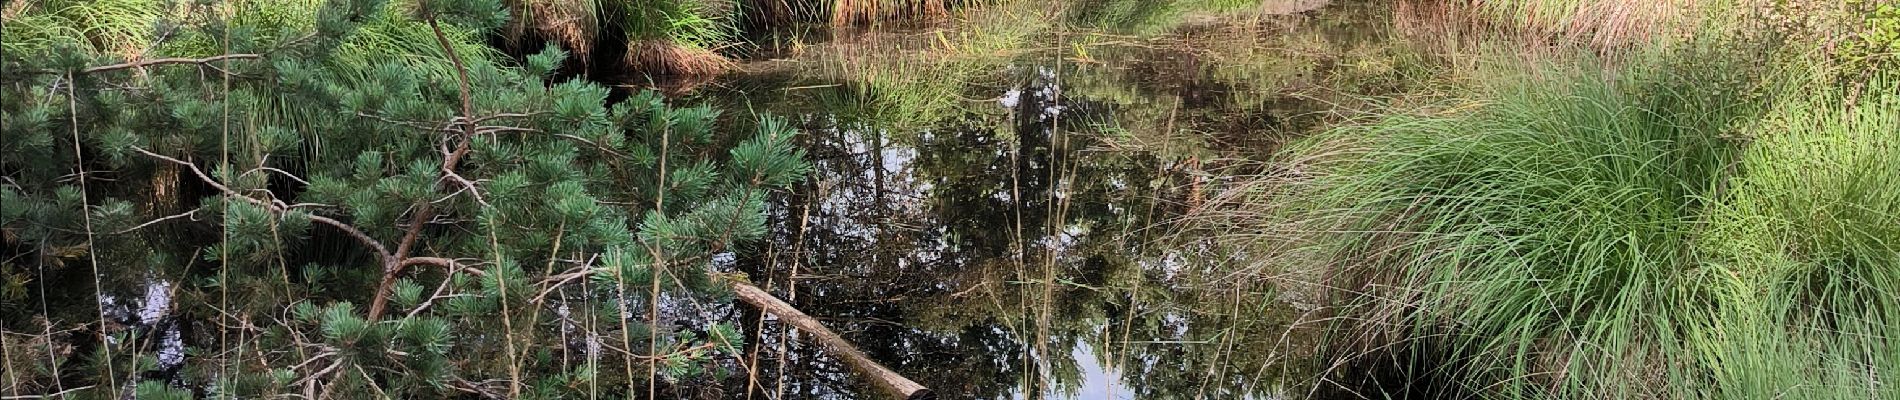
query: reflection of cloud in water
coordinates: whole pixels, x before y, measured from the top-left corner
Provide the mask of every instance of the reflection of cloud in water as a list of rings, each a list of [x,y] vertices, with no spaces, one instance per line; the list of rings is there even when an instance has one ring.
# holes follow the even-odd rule
[[[914,131],[888,131],[878,124],[820,112],[800,116],[807,150],[816,165],[808,185],[782,200],[774,214],[771,253],[737,263],[748,269],[796,307],[819,318],[878,361],[950,398],[1070,398],[1083,399],[1192,398],[1205,387],[1214,398],[1238,398],[1231,381],[1250,378],[1234,371],[1258,367],[1211,368],[1236,361],[1209,341],[1227,334],[1229,297],[1188,287],[1190,275],[1222,261],[1199,247],[1150,246],[1140,241],[1167,235],[1167,229],[1141,226],[1180,213],[1182,192],[1169,189],[1186,171],[1159,166],[1167,157],[1133,151],[1105,151],[1096,125],[1070,122],[1115,120],[1128,106],[1057,87],[1058,79],[1074,77],[1066,70],[1026,65],[1007,69],[1015,83],[982,89],[1007,112],[997,113],[986,101],[981,110]],[[787,399],[839,399],[874,398],[862,382],[815,344],[797,341],[797,332],[781,335],[777,323],[768,323],[759,342],[767,396],[785,379]],[[1047,304],[1050,321],[1045,338],[1035,325],[1039,305]],[[1045,304],[1040,272],[1047,265],[1056,275]],[[1047,341],[1050,360],[1034,360],[1036,341]],[[795,294],[784,292],[794,262],[797,266]],[[1049,378],[1049,388],[1025,389],[1041,375]],[[1198,298],[1222,308],[1221,312],[1196,309]]]
[[[154,324],[168,312],[171,306],[170,291],[171,284],[167,281],[160,280],[149,283],[146,287],[146,292],[143,300],[143,304],[138,314],[140,323],[147,325]]]
[[[147,283],[144,296],[137,316],[141,325],[152,329],[168,315],[173,303],[170,282],[162,280],[155,280]],[[164,324],[160,333],[159,348],[157,355],[159,369],[171,369],[182,365],[185,357],[184,346],[179,327],[175,324]]]
[[[1080,364],[1081,372],[1081,381],[1077,392],[1073,398],[1080,399],[1111,399],[1116,400],[1133,399],[1134,392],[1121,381],[1121,371],[1115,371],[1102,364],[1091,360],[1098,360],[1091,346],[1083,345],[1077,345],[1070,355]],[[1050,397],[1059,397],[1059,394],[1050,394]]]

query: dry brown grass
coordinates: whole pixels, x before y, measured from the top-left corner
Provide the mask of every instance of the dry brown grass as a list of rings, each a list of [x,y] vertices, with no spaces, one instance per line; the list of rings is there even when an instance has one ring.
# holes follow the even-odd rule
[[[1547,18],[1539,18],[1528,21],[1533,28],[1570,35],[1600,48],[1624,47],[1633,44],[1649,42],[1678,33],[1699,6],[1695,0],[1602,0],[1584,2],[1567,15],[1554,15]]]
[[[1621,49],[1655,41],[1682,37],[1692,27],[1706,0],[1406,0],[1398,3],[1398,24],[1407,31],[1467,36],[1474,33],[1501,34],[1526,38],[1555,38],[1565,42],[1578,43],[1600,50]]]
[[[831,24],[835,26],[847,26],[874,23],[887,20],[915,19],[943,17],[949,15],[947,5],[944,0],[830,0]]]
[[[598,24],[591,0],[511,0],[508,5],[511,11],[516,14],[516,18],[511,18],[506,28],[507,36],[512,45],[519,49],[523,42],[533,37],[556,43],[571,53],[575,59],[586,60],[593,50],[598,32]]]
[[[1332,0],[1268,0],[1261,2],[1260,7],[1261,14],[1270,15],[1287,15],[1303,13],[1319,9],[1326,6],[1332,2]]]
[[[10,21],[22,14],[32,2],[28,1],[12,1],[0,7],[0,18]]]
[[[736,65],[734,61],[711,50],[681,45],[664,40],[653,39],[631,41],[623,59],[624,64],[632,72],[655,76],[684,77],[717,75],[733,69]]]

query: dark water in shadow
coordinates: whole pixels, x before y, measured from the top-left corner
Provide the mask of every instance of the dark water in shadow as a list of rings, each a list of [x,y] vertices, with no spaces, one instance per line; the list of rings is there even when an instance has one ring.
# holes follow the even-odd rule
[[[952,74],[915,61],[894,61],[896,74],[932,74],[904,85],[876,85],[852,68],[879,68],[876,59],[830,74],[820,68],[782,66],[799,60],[757,61],[755,71],[716,83],[699,94],[732,110],[750,109],[789,117],[803,131],[802,142],[816,168],[808,180],[773,201],[768,244],[733,263],[758,284],[829,325],[879,361],[950,399],[1074,398],[1082,399],[1253,398],[1305,397],[1317,372],[1317,317],[1272,283],[1234,273],[1248,262],[1245,253],[1189,232],[1181,223],[1245,161],[1264,159],[1279,143],[1339,119],[1328,111],[1358,99],[1348,93],[1390,92],[1405,84],[1393,72],[1392,50],[1382,47],[1387,7],[1368,2],[1335,5],[1297,16],[1191,17],[1165,35],[1138,37],[1068,27],[1035,37],[1049,49],[960,63]],[[868,386],[820,348],[757,312],[736,309],[725,316],[742,325],[758,365],[724,383],[726,398],[775,399],[879,398]],[[944,31],[865,33],[900,50],[947,40]],[[950,101],[918,101],[890,91],[926,87]],[[852,57],[873,58],[880,52],[857,49]]]

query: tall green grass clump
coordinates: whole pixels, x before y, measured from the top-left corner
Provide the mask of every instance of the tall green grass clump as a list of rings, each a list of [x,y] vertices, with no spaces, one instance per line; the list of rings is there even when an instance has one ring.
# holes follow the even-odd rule
[[[1706,356],[1729,398],[1895,398],[1900,392],[1894,381],[1900,371],[1900,297],[1900,109],[1900,83],[1888,75],[1868,83],[1868,97],[1855,102],[1842,90],[1821,84],[1779,105],[1748,135],[1754,142],[1740,160],[1742,169],[1721,198],[1723,204],[1711,212],[1711,268],[1727,269],[1748,289],[1723,311],[1727,321],[1746,321],[1750,324],[1729,323],[1704,340],[1726,346]]]
[[[148,50],[152,42],[151,37],[161,16],[167,13],[163,3],[155,0],[109,0],[87,1],[62,0],[32,1],[11,1],[0,7],[0,15],[7,21],[0,28],[0,35],[6,39],[0,46],[8,54],[50,56],[54,53],[80,51],[113,55],[122,58],[136,57]]]
[[[1224,15],[1236,15],[1262,8],[1262,0],[1083,0],[1074,3],[1066,17],[1076,25],[1094,27],[1112,31],[1147,35],[1160,33],[1181,23],[1189,14]]]
[[[1317,175],[1298,190],[1296,212],[1306,219],[1317,253],[1352,292],[1345,304],[1363,320],[1358,332],[1405,350],[1433,349],[1444,369],[1431,373],[1456,378],[1441,390],[1495,398],[1682,398],[1708,383],[1687,333],[1709,329],[1711,316],[1730,291],[1715,282],[1729,278],[1705,267],[1699,244],[1706,216],[1745,142],[1724,133],[1747,120],[1759,107],[1709,94],[1726,91],[1702,82],[1721,82],[1657,62],[1605,69],[1589,63],[1535,63],[1523,72],[1507,72],[1476,94],[1489,101],[1449,113],[1394,116],[1316,137],[1291,151],[1317,161],[1308,167]]]

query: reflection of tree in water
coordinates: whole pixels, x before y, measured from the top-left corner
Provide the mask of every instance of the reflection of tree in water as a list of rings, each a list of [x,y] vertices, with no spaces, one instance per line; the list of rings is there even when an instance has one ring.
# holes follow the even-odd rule
[[[956,112],[921,129],[905,110],[881,106],[884,87],[788,72],[747,76],[725,85],[744,100],[736,106],[794,115],[817,170],[795,193],[775,200],[770,247],[737,264],[757,282],[830,325],[880,362],[950,398],[992,399],[1029,397],[1237,398],[1278,394],[1282,376],[1308,377],[1315,336],[1288,325],[1313,318],[1287,307],[1267,279],[1232,274],[1242,260],[1208,239],[1177,236],[1165,222],[1182,215],[1223,178],[1203,171],[1224,160],[1269,153],[1276,144],[1335,117],[1315,114],[1361,94],[1403,89],[1394,61],[1403,56],[1381,32],[1390,8],[1377,2],[1346,2],[1306,15],[1182,27],[1165,37],[1118,45],[1120,39],[1074,35],[1060,49],[1088,48],[1088,54],[1029,53],[994,73],[950,82],[963,88]],[[746,310],[741,319],[758,356],[756,399],[783,389],[787,399],[874,398],[868,386],[824,351]],[[727,388],[754,387],[742,373]],[[726,390],[729,398],[745,398],[745,390]],[[1059,90],[1063,104],[1050,103]],[[1046,331],[1036,325],[1047,314]]]
[[[1271,373],[1263,375],[1285,323],[1260,309],[1273,302],[1243,285],[1220,285],[1220,292],[1200,289],[1202,278],[1188,276],[1212,249],[1179,250],[1146,244],[1162,235],[1142,229],[1182,211],[1183,177],[1186,161],[1144,152],[1105,151],[1098,127],[1115,120],[1117,104],[1067,97],[1059,107],[1052,102],[1054,74],[1045,70],[1022,70],[1026,83],[1005,93],[1011,116],[974,115],[922,132],[895,134],[878,129],[878,123],[815,113],[802,117],[806,146],[817,167],[812,180],[774,207],[771,250],[740,263],[754,278],[811,315],[818,316],[879,361],[937,391],[942,398],[1013,398],[1027,392],[1069,394],[1118,380],[1138,398],[1190,397],[1199,394],[1230,397],[1243,387],[1266,391]],[[817,346],[788,338],[778,325],[751,326],[757,314],[743,316],[757,347],[759,392],[775,393],[782,378],[785,398],[871,398],[870,389]],[[1120,365],[1121,377],[1084,376],[1084,365]],[[1053,267],[1055,280],[1046,306],[1043,301],[1042,267]],[[1050,314],[1047,337],[1038,337],[1038,315]],[[1030,355],[1045,347],[1050,356],[1042,366]],[[734,388],[751,386],[742,373]],[[797,290],[786,291],[788,276]]]

